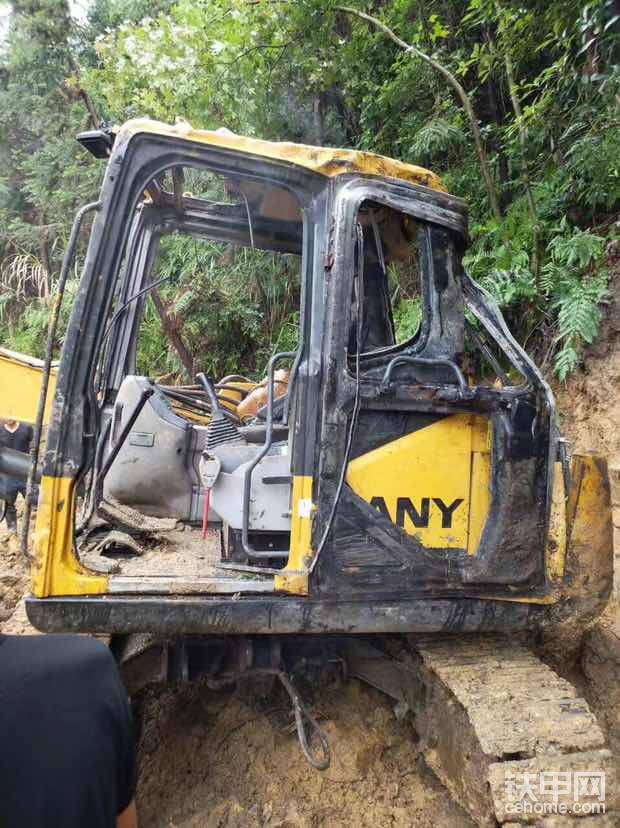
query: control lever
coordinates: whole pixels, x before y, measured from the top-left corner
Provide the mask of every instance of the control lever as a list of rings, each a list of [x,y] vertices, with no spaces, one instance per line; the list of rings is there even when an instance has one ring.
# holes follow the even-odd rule
[[[203,372],[196,374],[196,380],[202,387],[205,393],[207,400],[211,406],[212,416],[218,419],[223,418],[216,392],[212,382]]]

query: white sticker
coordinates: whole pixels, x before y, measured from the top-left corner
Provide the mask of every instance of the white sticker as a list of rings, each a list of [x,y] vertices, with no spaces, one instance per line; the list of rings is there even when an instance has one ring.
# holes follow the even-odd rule
[[[298,499],[298,514],[300,518],[307,518],[311,517],[314,507],[311,499]]]

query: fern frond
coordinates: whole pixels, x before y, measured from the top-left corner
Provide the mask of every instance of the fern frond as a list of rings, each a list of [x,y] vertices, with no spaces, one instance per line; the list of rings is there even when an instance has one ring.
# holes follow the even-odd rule
[[[412,156],[427,159],[450,151],[464,144],[465,136],[459,127],[442,118],[434,118],[426,123],[417,132],[410,147]]]
[[[555,370],[560,380],[564,381],[568,375],[574,371],[577,367],[579,362],[579,357],[577,352],[572,345],[567,343],[556,355],[555,360]]]

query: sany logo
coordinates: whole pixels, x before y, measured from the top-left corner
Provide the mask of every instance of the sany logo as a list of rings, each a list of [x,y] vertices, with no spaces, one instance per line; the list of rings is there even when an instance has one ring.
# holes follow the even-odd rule
[[[415,528],[428,528],[431,517],[431,500],[441,515],[441,528],[451,528],[454,513],[463,502],[464,498],[457,498],[447,505],[441,498],[435,497],[431,498],[427,497],[421,498],[419,511],[414,505],[411,499],[406,497],[398,497],[396,503],[396,525],[404,529],[405,517],[409,517]],[[378,510],[385,518],[392,521],[385,499],[380,496],[374,496],[370,501],[370,505]]]

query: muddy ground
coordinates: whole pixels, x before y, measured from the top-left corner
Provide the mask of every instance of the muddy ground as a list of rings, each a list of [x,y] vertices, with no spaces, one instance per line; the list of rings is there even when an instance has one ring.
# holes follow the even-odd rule
[[[275,690],[264,698],[245,692],[213,692],[199,685],[145,691],[134,703],[139,734],[140,778],[138,801],[141,825],[150,828],[201,826],[208,828],[242,828],[255,826],[316,828],[346,826],[467,828],[473,824],[423,762],[411,719],[399,720],[389,699],[354,680],[314,689],[311,700],[314,713],[329,736],[333,754],[332,766],[324,774],[311,769],[301,754],[292,723],[288,699]],[[557,391],[563,428],[575,451],[601,451],[608,456],[615,489],[615,549],[620,557],[620,278],[615,278],[601,342],[589,354],[583,370]],[[587,631],[583,641],[572,648],[578,657],[569,664],[554,664],[579,684],[609,735],[612,747],[620,752],[620,619],[616,603]],[[22,597],[27,588],[27,577],[16,539],[0,532],[0,630],[17,634],[32,632],[25,615]]]
[[[277,692],[264,699],[247,701],[234,694],[211,694],[203,688],[149,694],[143,705],[144,727],[141,740],[142,780],[139,802],[144,825],[163,826],[314,826],[445,826],[451,828],[471,825],[466,814],[455,804],[421,759],[411,721],[398,721],[388,700],[381,694],[353,680],[345,685],[322,688],[315,694],[313,708],[332,744],[332,766],[324,773],[312,770],[303,758],[292,725],[289,700]]]

